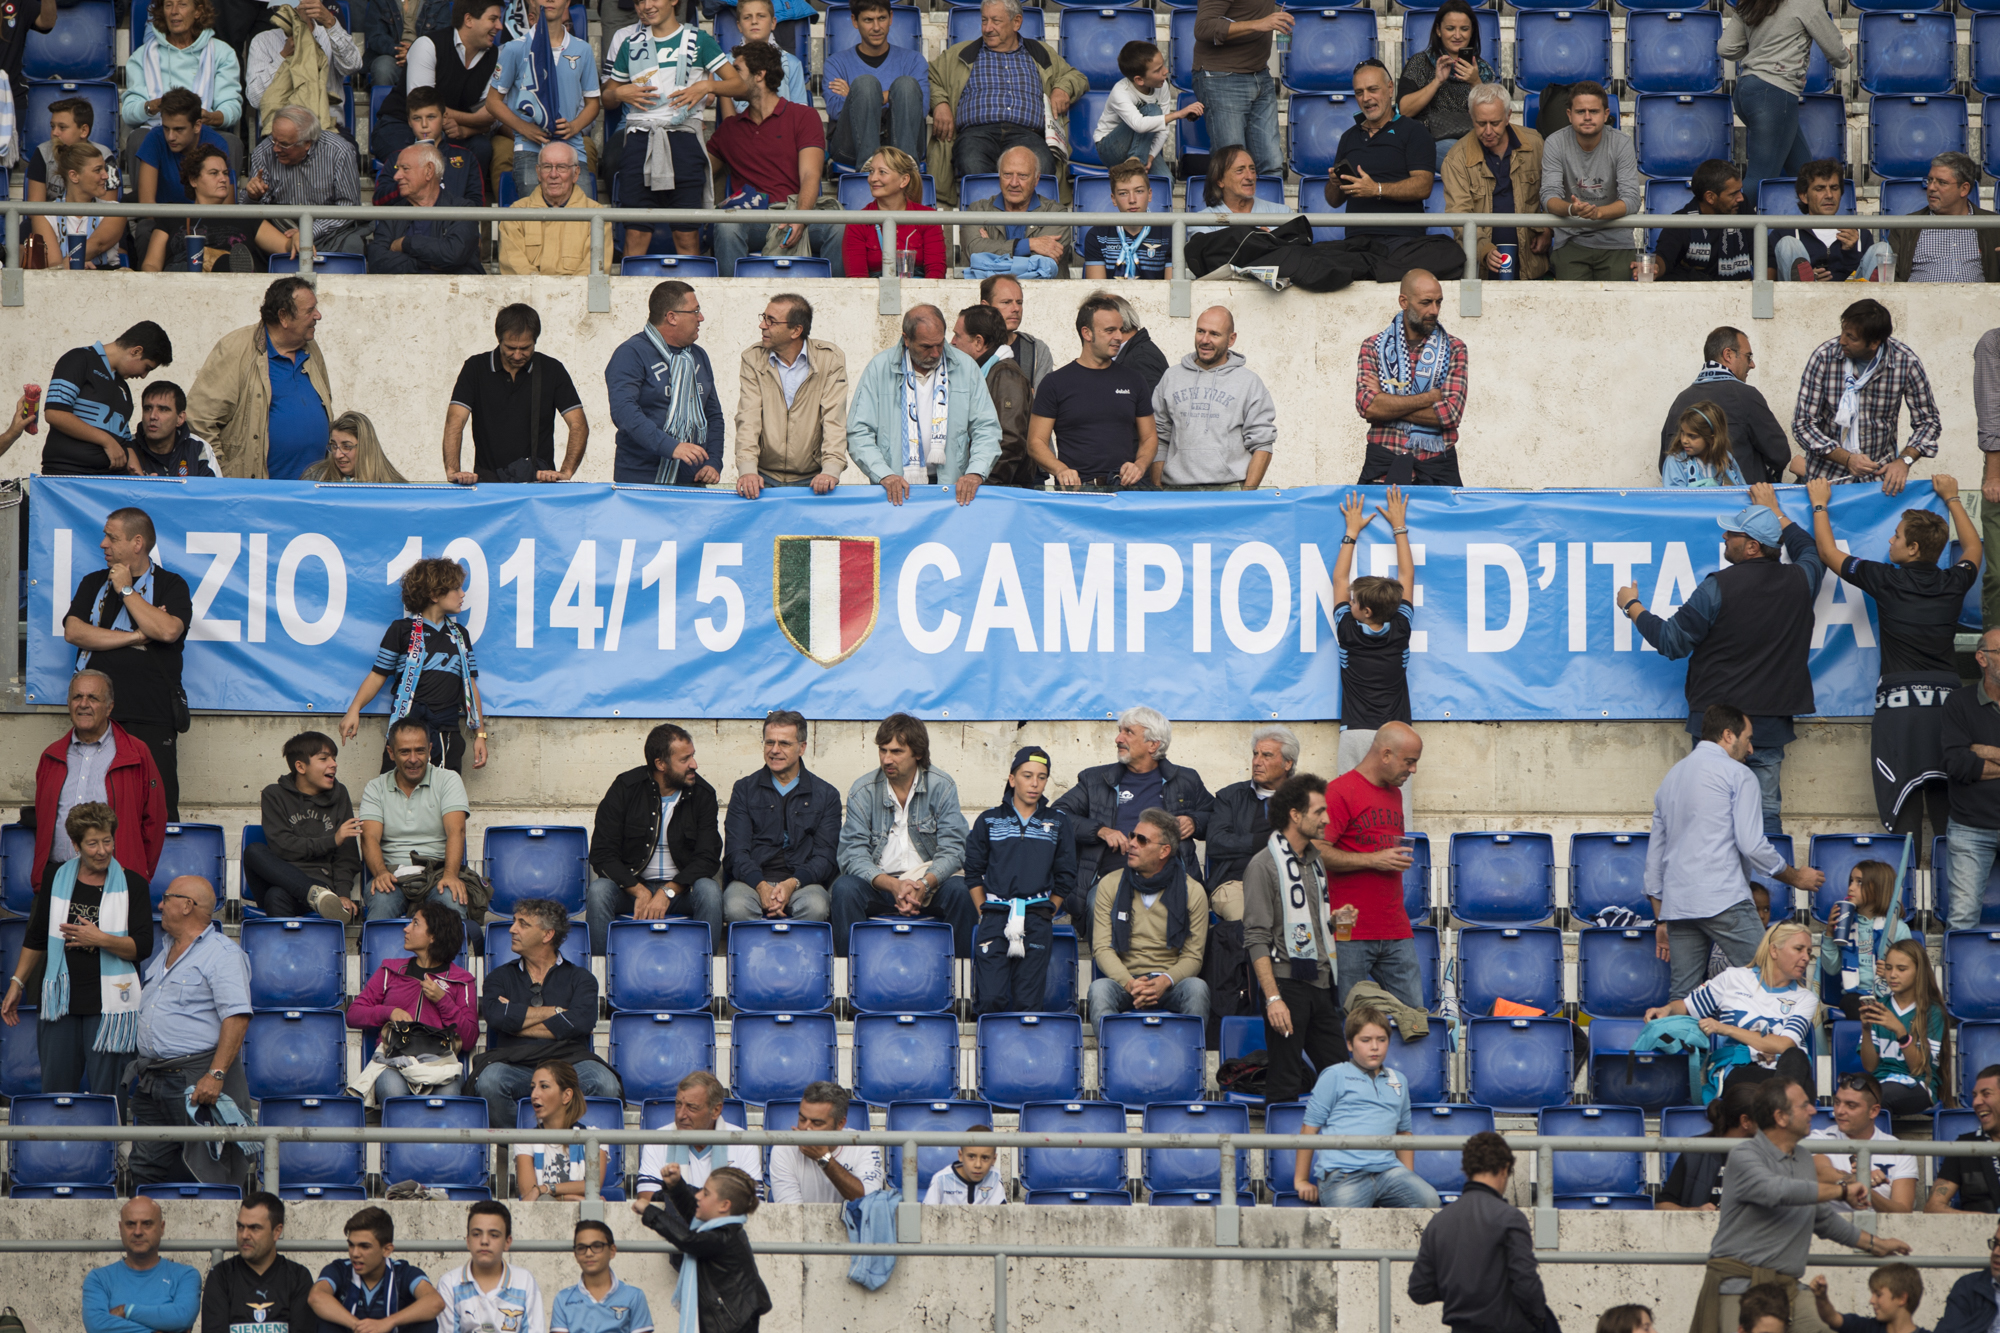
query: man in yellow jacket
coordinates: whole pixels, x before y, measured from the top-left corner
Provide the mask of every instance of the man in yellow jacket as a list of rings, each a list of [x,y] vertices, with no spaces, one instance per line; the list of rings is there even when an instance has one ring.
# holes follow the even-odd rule
[[[591,270],[591,228],[586,221],[555,223],[524,221],[499,224],[499,270],[504,275],[582,276]],[[545,148],[538,163],[538,189],[511,206],[524,209],[554,208],[585,210],[602,207],[578,187],[580,167],[574,148],[566,144],[552,143]],[[612,268],[611,237],[607,228],[601,265],[607,273]]]
[[[1497,84],[1480,84],[1468,93],[1468,108],[1474,131],[1461,137],[1440,165],[1447,212],[1542,212],[1539,195],[1544,140],[1534,128],[1509,124],[1510,108],[1505,88]],[[1516,279],[1536,279],[1548,273],[1551,231],[1544,229],[1505,229],[1497,242],[1517,245]],[[1494,228],[1481,227],[1478,234],[1479,278],[1499,277],[1499,256]]]
[[[210,442],[226,476],[295,480],[326,455],[332,407],[330,375],[314,333],[321,316],[314,290],[303,277],[292,275],[276,279],[265,291],[257,323],[227,333],[212,349],[188,393],[188,423],[193,432]]]
[[[742,352],[735,427],[738,494],[754,500],[765,486],[808,486],[818,495],[832,491],[847,465],[846,416],[849,389],[845,354],[837,344],[809,337],[814,310],[804,297],[790,293],[772,296],[760,321],[760,342]]]

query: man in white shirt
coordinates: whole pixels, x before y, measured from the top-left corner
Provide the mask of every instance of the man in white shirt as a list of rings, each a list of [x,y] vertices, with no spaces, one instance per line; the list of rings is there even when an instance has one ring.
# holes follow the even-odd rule
[[[884,1168],[880,1149],[871,1147],[781,1146],[772,1148],[769,1171],[771,1203],[845,1203],[884,1187]],[[833,1132],[845,1128],[850,1096],[844,1087],[829,1081],[815,1081],[804,1088],[795,1128],[800,1131]]]
[[[639,1199],[650,1199],[675,1178],[684,1181],[690,1190],[699,1191],[714,1169],[727,1165],[743,1170],[754,1180],[762,1177],[761,1153],[756,1146],[708,1144],[696,1148],[683,1145],[649,1144],[642,1150],[637,1192]],[[678,1132],[740,1132],[746,1127],[721,1118],[726,1095],[723,1085],[711,1073],[697,1070],[680,1080],[676,1089],[674,1129]]]
[[[488,1199],[473,1203],[468,1210],[466,1246],[470,1261],[443,1274],[435,1285],[445,1304],[434,1325],[439,1333],[485,1333],[489,1330],[505,1330],[509,1333],[548,1333],[549,1324],[535,1277],[507,1261],[512,1242],[511,1214],[503,1204]]]
[[[340,26],[338,16],[320,0],[296,0],[299,20],[311,23],[315,41],[325,56],[329,121],[339,120],[347,77],[361,69],[364,55],[352,35]],[[246,101],[261,111],[264,97],[284,62],[294,55],[294,34],[275,28],[258,34],[249,44],[244,72]],[[272,105],[271,114],[299,98],[287,95]],[[270,132],[271,115],[259,116],[264,133]]]
[[[1813,1129],[1806,1137],[1810,1140],[1882,1141],[1897,1143],[1897,1136],[1875,1124],[1881,1101],[1878,1081],[1864,1072],[1841,1075],[1832,1100],[1833,1127]],[[1869,1180],[1872,1208],[1879,1213],[1911,1213],[1917,1208],[1918,1163],[1914,1155],[1871,1155]],[[1845,1184],[1855,1179],[1854,1158],[1840,1154],[1814,1154],[1814,1167],[1820,1182]],[[1842,1213],[1851,1211],[1844,1201],[1831,1205]]]

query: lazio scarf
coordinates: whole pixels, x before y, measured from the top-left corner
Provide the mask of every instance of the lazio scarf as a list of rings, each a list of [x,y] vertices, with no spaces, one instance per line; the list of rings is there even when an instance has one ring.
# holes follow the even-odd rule
[[[141,987],[135,964],[101,949],[99,953],[101,1019],[93,1049],[102,1052],[135,1051]],[[67,967],[66,946],[59,928],[68,922],[72,897],[81,858],[67,861],[56,874],[49,909],[48,951],[40,1012],[44,1020],[65,1017],[70,1013],[70,979]],[[108,868],[99,911],[98,927],[110,936],[127,936],[130,904],[126,875],[114,860]]]
[[[1431,390],[1444,375],[1448,362],[1448,343],[1441,325],[1437,326],[1413,358],[1407,342],[1405,318],[1399,314],[1375,341],[1380,386],[1385,391],[1400,395],[1417,395]],[[1427,455],[1442,452],[1444,445],[1442,432],[1436,428],[1419,426],[1405,422],[1398,425],[1410,447],[1416,454]]]
[[[667,387],[668,405],[666,419],[662,424],[673,446],[685,441],[706,444],[706,417],[698,380],[696,363],[692,350],[668,346],[654,326],[649,324],[643,330],[669,371]],[[656,470],[655,484],[678,484],[681,462],[673,456],[670,448]]]

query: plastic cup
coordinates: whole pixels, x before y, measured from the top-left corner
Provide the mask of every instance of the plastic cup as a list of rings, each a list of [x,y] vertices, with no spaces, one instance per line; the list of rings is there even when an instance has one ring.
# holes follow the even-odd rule
[[[1335,931],[1334,936],[1336,942],[1351,942],[1353,935],[1353,930],[1358,918],[1358,909],[1352,905],[1346,905],[1336,910],[1333,915],[1333,919]]]

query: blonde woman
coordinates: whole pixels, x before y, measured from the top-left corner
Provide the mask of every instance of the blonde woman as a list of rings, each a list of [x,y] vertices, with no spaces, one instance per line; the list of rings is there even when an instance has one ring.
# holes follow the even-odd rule
[[[872,199],[864,211],[934,211],[923,203],[922,175],[916,161],[900,149],[885,146],[868,163],[868,181]],[[896,250],[914,255],[914,276],[928,278],[946,277],[945,245],[942,226],[906,225],[897,227]],[[867,225],[847,226],[843,240],[844,273],[849,277],[880,276],[884,268],[881,228]]]
[[[1813,959],[1812,934],[1807,926],[1786,920],[1769,928],[1748,967],[1726,969],[1682,999],[1647,1011],[1645,1019],[1692,1015],[1712,1042],[1709,1079],[1711,1096],[1730,1080],[1759,1081],[1781,1074],[1813,1087],[1813,1067],[1806,1048],[1819,1006],[1817,995],[1803,983]]]
[[[303,475],[304,480],[316,482],[349,482],[406,484],[406,479],[387,461],[369,417],[356,412],[346,412],[330,425],[327,457],[309,467]]]

